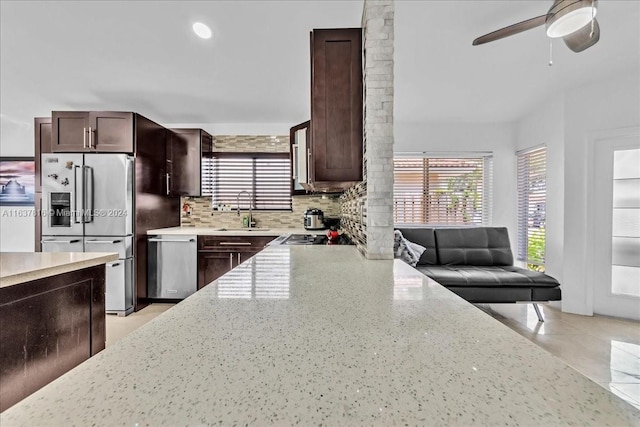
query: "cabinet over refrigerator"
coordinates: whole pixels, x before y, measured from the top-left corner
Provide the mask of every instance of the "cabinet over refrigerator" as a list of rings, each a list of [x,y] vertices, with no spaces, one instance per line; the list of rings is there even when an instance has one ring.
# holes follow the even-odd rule
[[[103,154],[57,153],[42,155],[43,212],[41,218],[43,252],[118,252],[119,260],[106,264],[106,312],[126,315],[134,310],[134,269],[133,240],[134,208],[133,203],[134,181],[134,158],[126,154]]]

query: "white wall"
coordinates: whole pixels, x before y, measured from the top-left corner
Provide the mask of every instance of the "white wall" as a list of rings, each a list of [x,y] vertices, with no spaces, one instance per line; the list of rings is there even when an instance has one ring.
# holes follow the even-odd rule
[[[589,180],[598,164],[596,158],[594,164],[590,164],[594,149],[593,140],[595,135],[627,128],[640,126],[640,71],[636,69],[632,72],[615,76],[599,83],[574,89],[566,93],[565,102],[565,163],[565,192],[564,199],[565,207],[563,311],[592,315],[592,291],[589,287],[590,279],[587,274],[588,269],[594,262],[589,234],[589,209],[592,203],[599,203],[592,199],[594,189],[589,184]]]
[[[617,75],[596,83],[570,90],[564,94],[548,100],[517,123],[517,149],[524,149],[543,143],[547,145],[547,272],[560,280],[562,287],[562,311],[587,315],[593,315],[592,299],[593,295],[591,278],[587,271],[594,264],[592,242],[589,235],[589,212],[592,205],[600,202],[593,199],[594,190],[589,180],[597,166],[597,159],[593,159],[594,136],[640,126],[640,76],[638,69]]]
[[[510,123],[477,124],[469,123],[409,123],[395,122],[394,127],[395,139],[394,152],[450,152],[489,151],[493,153],[493,199],[492,226],[506,226],[509,230],[512,246],[515,251],[517,226],[516,203],[516,163],[514,154],[516,145],[515,125]]]
[[[0,212],[0,252],[34,252],[35,220],[33,207],[1,207]],[[34,156],[34,136],[33,123],[16,122],[3,115],[0,122],[0,156]]]
[[[199,128],[204,130],[213,135],[289,135],[290,128],[297,123],[290,123],[194,123],[174,123],[172,124],[162,123],[162,125],[168,128]]]
[[[565,192],[564,181],[564,165],[565,100],[564,95],[560,95],[547,101],[516,124],[517,137],[516,146],[517,151],[532,148],[544,144],[547,148],[547,193],[546,216],[546,260],[545,264],[546,272],[563,283],[564,235],[564,215],[565,205],[564,196]]]

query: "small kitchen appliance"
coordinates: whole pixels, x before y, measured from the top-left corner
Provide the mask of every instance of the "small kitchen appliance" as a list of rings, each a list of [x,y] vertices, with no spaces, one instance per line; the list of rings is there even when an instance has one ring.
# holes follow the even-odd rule
[[[308,230],[320,230],[325,228],[324,221],[324,216],[323,212],[319,209],[315,208],[310,208],[305,212],[304,217],[304,228]]]
[[[337,243],[340,237],[340,234],[336,226],[331,226],[329,231],[327,233],[328,243],[333,244]]]

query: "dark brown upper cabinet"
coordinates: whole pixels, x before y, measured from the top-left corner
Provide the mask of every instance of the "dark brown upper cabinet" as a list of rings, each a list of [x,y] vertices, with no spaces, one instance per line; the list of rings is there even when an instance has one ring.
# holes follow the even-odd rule
[[[362,67],[362,28],[349,29],[316,29],[311,34],[311,108],[309,184],[305,185],[308,190],[326,192],[342,191],[363,179],[363,90]]]
[[[310,159],[309,138],[310,140],[310,121],[307,121],[290,128],[290,158],[292,174],[291,175],[291,195],[302,195],[307,193],[305,186],[309,186],[309,177],[308,170]]]
[[[46,118],[34,118],[34,142],[35,176],[35,192],[37,193],[41,192],[41,154],[52,152],[52,119],[48,117]]]
[[[65,111],[53,111],[52,116],[52,152],[101,152],[134,153],[134,113],[128,112],[87,112]]]
[[[202,157],[212,154],[213,148],[213,136],[201,129],[170,129],[167,141],[167,195],[172,196],[201,196],[201,173]]]

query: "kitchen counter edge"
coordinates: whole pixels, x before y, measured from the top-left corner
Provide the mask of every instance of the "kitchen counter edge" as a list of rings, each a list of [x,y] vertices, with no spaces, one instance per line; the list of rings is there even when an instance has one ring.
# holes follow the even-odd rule
[[[0,288],[11,286],[43,278],[104,264],[118,259],[118,253],[90,253],[58,252],[54,253],[42,252],[29,253],[25,252],[1,252],[0,271]]]

